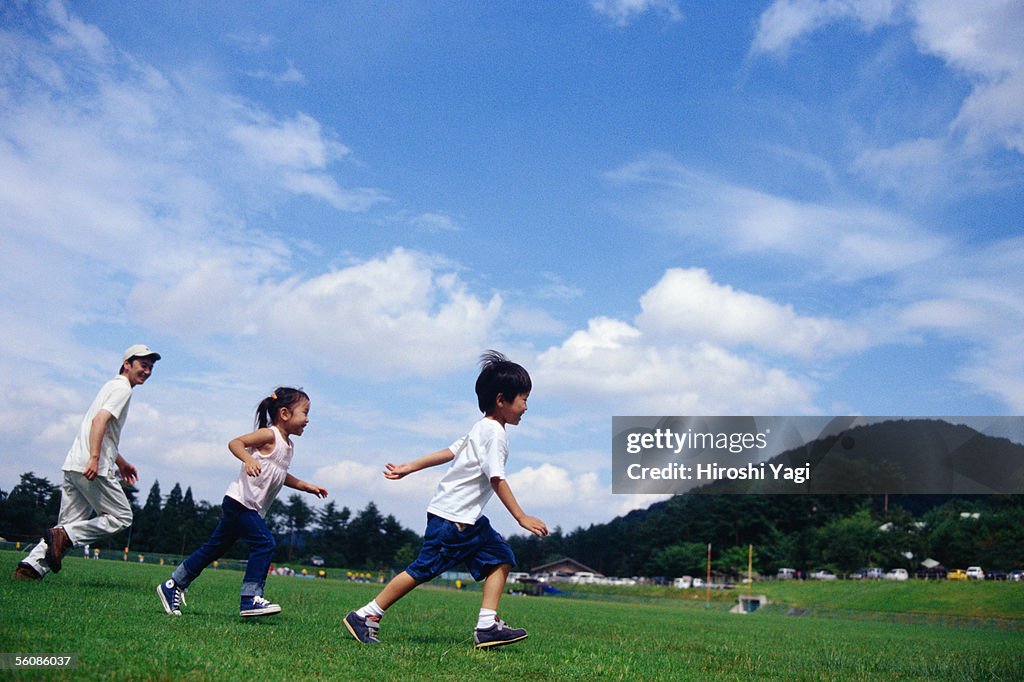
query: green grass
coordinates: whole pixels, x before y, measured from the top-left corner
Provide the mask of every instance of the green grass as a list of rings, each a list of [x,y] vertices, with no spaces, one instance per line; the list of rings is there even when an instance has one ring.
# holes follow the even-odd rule
[[[706,608],[674,599],[654,599],[644,602],[542,598],[505,596],[500,615],[510,623],[530,629],[527,641],[495,650],[474,651],[470,640],[480,593],[420,588],[390,610],[383,622],[380,647],[360,646],[339,626],[343,614],[374,597],[378,586],[270,576],[266,594],[285,609],[281,615],[244,622],[237,614],[240,572],[209,569],[191,588],[183,617],[165,616],[155,594],[155,585],[169,574],[169,567],[68,558],[63,572],[38,583],[14,582],[0,575],[0,653],[77,653],[80,667],[72,671],[14,673],[15,678],[136,679],[540,679],[915,679],[1024,679],[1024,635],[995,628],[965,628],[785,616],[771,612],[742,616],[725,613],[724,604]],[[0,551],[0,564],[9,576],[18,555]]]
[[[1024,584],[1004,581],[904,581],[869,580],[865,581],[771,581],[757,582],[750,588],[744,585],[728,590],[710,590],[710,601],[716,604],[734,604],[739,594],[763,594],[776,603],[807,608],[859,611],[881,614],[893,613],[970,618],[992,618],[1024,621]],[[652,586],[611,586],[573,585],[565,588],[581,595],[598,595],[612,599],[653,601],[664,599],[704,603],[709,595],[704,588],[681,589]]]

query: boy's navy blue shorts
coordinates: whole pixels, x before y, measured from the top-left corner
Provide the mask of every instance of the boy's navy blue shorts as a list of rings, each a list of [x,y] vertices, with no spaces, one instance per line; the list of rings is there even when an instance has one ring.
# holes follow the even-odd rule
[[[417,558],[406,568],[406,572],[417,582],[426,582],[464,562],[475,581],[483,580],[497,564],[515,565],[516,560],[512,549],[493,528],[486,516],[481,516],[474,525],[462,525],[462,531],[455,522],[428,513],[423,545]]]

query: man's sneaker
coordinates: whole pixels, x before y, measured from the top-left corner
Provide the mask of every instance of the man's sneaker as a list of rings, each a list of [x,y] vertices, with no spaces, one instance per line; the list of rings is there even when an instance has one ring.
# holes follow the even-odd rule
[[[255,596],[242,596],[240,604],[240,616],[245,617],[273,615],[281,612],[281,607],[277,604],[272,603],[261,596],[257,595]]]
[[[53,572],[57,573],[61,570],[62,564],[62,558],[66,550],[73,546],[70,539],[63,527],[55,527],[47,530],[44,534],[47,546],[45,554],[45,560]]]
[[[371,616],[361,617],[354,611],[350,611],[343,621],[345,626],[355,639],[360,642],[366,644],[378,644],[379,640],[377,636],[379,629],[379,617]]]
[[[12,580],[41,580],[43,576],[39,573],[30,565],[24,562],[20,562],[12,575]]]
[[[489,628],[483,629],[476,629],[474,633],[474,638],[475,648],[483,648],[510,644],[525,639],[528,635],[527,630],[520,628],[512,628],[508,626],[500,619],[496,619],[495,624]]]
[[[185,593],[188,588],[182,588],[176,584],[173,579],[170,579],[158,585],[156,590],[166,613],[177,616],[181,616],[181,606],[186,605],[185,598]]]

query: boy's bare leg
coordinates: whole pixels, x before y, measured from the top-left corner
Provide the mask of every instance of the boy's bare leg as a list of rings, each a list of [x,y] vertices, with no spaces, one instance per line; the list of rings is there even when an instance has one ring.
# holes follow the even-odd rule
[[[481,608],[486,609],[497,610],[511,567],[509,564],[502,564],[495,567],[485,580],[482,589],[483,594],[482,599]]]
[[[403,571],[395,576],[378,595],[375,600],[381,609],[385,610],[414,589],[420,583],[411,577],[407,572]]]

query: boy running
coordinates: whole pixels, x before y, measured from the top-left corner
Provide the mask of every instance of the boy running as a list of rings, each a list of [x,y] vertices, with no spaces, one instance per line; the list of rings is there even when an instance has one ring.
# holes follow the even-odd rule
[[[427,526],[419,556],[401,573],[395,576],[374,600],[358,610],[349,612],[344,620],[345,627],[357,641],[369,644],[378,644],[379,622],[388,608],[414,588],[464,562],[476,581],[484,580],[482,603],[474,635],[475,647],[482,648],[514,643],[527,637],[526,629],[509,627],[497,617],[497,608],[515,557],[510,547],[482,514],[484,507],[494,493],[521,526],[538,537],[548,534],[544,521],[523,512],[505,478],[505,466],[508,456],[507,424],[518,425],[526,409],[532,382],[526,370],[496,351],[488,351],[481,358],[481,371],[475,386],[479,408],[485,414],[468,433],[449,447],[403,464],[387,464],[383,475],[390,480],[398,480],[415,471],[454,461],[442,479],[427,509]]]

